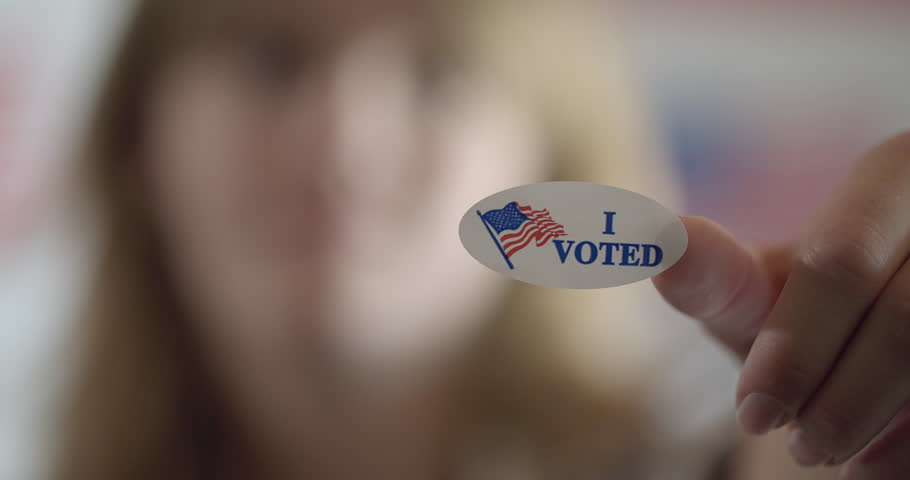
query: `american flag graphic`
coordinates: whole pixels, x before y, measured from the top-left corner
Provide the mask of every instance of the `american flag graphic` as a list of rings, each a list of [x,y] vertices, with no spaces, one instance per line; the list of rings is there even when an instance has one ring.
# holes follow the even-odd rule
[[[567,235],[562,225],[554,221],[547,209],[535,210],[530,206],[523,206],[516,202],[511,202],[501,209],[489,211],[480,215],[488,229],[492,228],[491,235],[498,244],[503,255],[510,267],[513,268],[509,259],[515,254],[534,242],[538,248],[543,246],[552,239]]]

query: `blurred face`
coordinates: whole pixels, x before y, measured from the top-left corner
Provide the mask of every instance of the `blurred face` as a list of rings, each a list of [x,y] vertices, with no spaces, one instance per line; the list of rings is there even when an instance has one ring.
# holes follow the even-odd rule
[[[157,74],[146,105],[141,159],[151,204],[178,287],[207,353],[242,396],[289,400],[299,407],[301,389],[321,390],[324,378],[373,377],[383,371],[400,373],[402,365],[426,364],[434,352],[444,352],[471,331],[503,292],[502,280],[469,258],[458,243],[457,226],[461,215],[477,199],[504,188],[541,179],[545,175],[534,126],[510,98],[481,76],[465,71],[426,68],[443,60],[431,53],[436,42],[429,18],[419,5],[400,0],[353,1],[251,3],[242,15],[227,19],[222,34],[186,47]]]

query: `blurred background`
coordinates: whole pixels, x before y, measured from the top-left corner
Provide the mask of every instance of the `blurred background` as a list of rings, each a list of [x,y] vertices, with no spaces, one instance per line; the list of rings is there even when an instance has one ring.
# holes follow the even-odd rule
[[[910,125],[910,62],[906,51],[910,41],[910,2],[898,0],[780,0],[760,2],[617,0],[604,4],[604,20],[626,43],[627,59],[644,88],[658,130],[686,192],[687,214],[710,216],[748,241],[787,239],[822,202],[829,191],[843,179],[848,166],[863,150]],[[55,209],[53,200],[67,156],[73,146],[111,44],[119,30],[127,2],[111,0],[0,0],[0,478],[28,478],[33,467],[42,419],[59,373],[54,362],[74,303],[79,297],[77,277],[90,261],[84,238]]]

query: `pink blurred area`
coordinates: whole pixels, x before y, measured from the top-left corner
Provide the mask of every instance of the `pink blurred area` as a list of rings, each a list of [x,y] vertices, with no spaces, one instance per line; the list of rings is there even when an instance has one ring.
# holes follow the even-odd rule
[[[18,248],[10,242],[26,239],[43,220],[54,214],[50,207],[59,189],[56,183],[77,145],[82,131],[82,122],[91,106],[94,91],[113,40],[120,27],[119,20],[131,2],[111,0],[78,0],[61,4],[55,2],[15,0],[0,3],[0,256],[5,248]]]
[[[798,234],[848,175],[850,165],[867,149],[910,126],[910,64],[903,61],[910,36],[910,3],[895,0],[859,1],[703,1],[670,2],[617,0],[610,3],[620,20],[616,22],[629,44],[630,58],[648,92],[661,133],[680,174],[688,199],[688,214],[712,217],[748,241],[784,241]]]
[[[0,220],[0,236],[9,237],[13,232],[17,221],[26,217],[30,202],[25,197],[34,197],[34,191],[30,196],[15,184],[21,181],[22,172],[27,169],[23,156],[18,148],[23,129],[21,123],[27,106],[30,65],[22,57],[22,52],[7,48],[0,51]],[[20,36],[10,32],[0,35],[4,46],[23,42]]]

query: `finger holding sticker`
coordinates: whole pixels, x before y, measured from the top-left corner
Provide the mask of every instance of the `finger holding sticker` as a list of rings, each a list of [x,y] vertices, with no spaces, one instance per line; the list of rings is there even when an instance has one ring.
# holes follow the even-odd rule
[[[689,235],[689,248],[678,263],[652,280],[667,301],[682,312],[699,319],[710,334],[744,360],[786,279],[787,259],[790,253],[789,248],[774,248],[758,251],[743,246],[729,233],[716,223],[701,217],[682,218]]]
[[[745,359],[737,396],[739,420],[749,433],[761,434],[790,424],[789,451],[801,465],[837,465],[850,461],[848,478],[894,479],[910,477],[910,452],[910,428],[901,412],[910,400],[910,179],[910,134],[904,134],[875,149],[858,164],[845,187],[801,238],[789,245],[760,250],[745,248],[716,225],[701,219],[684,219],[691,245],[678,264],[653,280],[668,301],[686,314],[699,318],[714,336]]]

